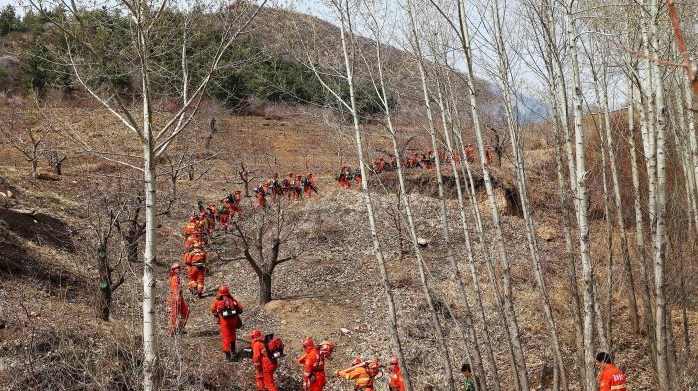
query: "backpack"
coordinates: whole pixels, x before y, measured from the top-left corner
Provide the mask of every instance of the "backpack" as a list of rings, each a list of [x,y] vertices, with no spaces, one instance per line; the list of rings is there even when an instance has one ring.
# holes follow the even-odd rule
[[[268,358],[274,360],[284,356],[284,344],[280,338],[275,338],[273,334],[269,334],[265,336],[264,344],[266,353]]]
[[[237,305],[231,298],[227,297],[223,300],[223,308],[220,312],[222,317],[226,319],[232,318],[233,317],[238,316],[237,311]]]

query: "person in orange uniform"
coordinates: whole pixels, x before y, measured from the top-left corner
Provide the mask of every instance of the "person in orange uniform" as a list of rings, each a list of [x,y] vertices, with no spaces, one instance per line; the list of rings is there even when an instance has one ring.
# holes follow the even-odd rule
[[[235,348],[236,340],[236,329],[241,325],[239,317],[243,310],[243,305],[231,295],[227,286],[223,284],[219,290],[214,301],[211,306],[211,312],[217,320],[219,324],[221,333],[223,350],[227,361],[231,361],[236,360]]]
[[[221,203],[219,205],[217,209],[221,226],[224,231],[227,231],[228,225],[230,218],[230,209],[228,206],[227,198],[223,198],[225,199],[221,199]]]
[[[281,188],[284,194],[288,200],[290,200],[292,196],[293,190],[293,174],[289,171],[286,175],[286,177],[282,180],[281,184]]]
[[[254,208],[265,208],[267,205],[266,197],[266,193],[262,185],[259,185],[261,186],[257,186],[254,190],[255,195],[256,194],[257,203]]]
[[[302,181],[301,185],[302,184],[305,195],[306,198],[310,198],[314,190],[317,194],[316,183],[312,173],[308,173],[306,177]]]
[[[492,161],[494,152],[494,148],[490,146],[487,146],[485,150],[486,159],[486,163],[489,167],[492,163]]]
[[[296,177],[293,183],[293,195],[294,201],[299,201],[301,200],[302,190],[302,176],[300,175],[296,175]]]
[[[605,352],[599,352],[596,357],[596,365],[601,371],[599,379],[599,391],[627,391],[626,378],[622,371],[613,365],[613,362],[610,354]]]
[[[389,391],[404,391],[405,389],[404,383],[399,365],[398,359],[395,357],[391,357],[388,361],[391,365],[390,371],[389,386]]]
[[[464,150],[467,160],[468,163],[474,163],[475,161],[475,149],[471,144],[467,144]]]
[[[264,339],[259,329],[255,328],[250,332],[251,345],[253,352],[253,356],[252,360],[255,365],[256,372],[255,377],[257,388],[257,390],[277,391],[273,375],[278,366],[278,361],[275,357],[270,357],[265,346]]]
[[[188,268],[187,272],[188,276],[188,285],[189,289],[192,294],[196,293],[201,299],[204,288],[204,277],[206,266],[207,253],[202,248],[202,243],[197,241],[194,245],[192,250],[184,255],[184,263]]]
[[[270,187],[271,190],[272,200],[276,200],[282,196],[281,184],[280,183],[278,177],[278,173],[273,173],[273,175]]]
[[[168,330],[168,335],[183,334],[187,332],[184,330],[189,314],[189,310],[183,297],[180,272],[181,274],[181,267],[179,263],[174,263],[171,267],[169,274],[169,295],[168,300],[170,304],[170,326]]]
[[[374,391],[374,381],[373,376],[370,375],[365,364],[362,359],[357,357],[351,362],[352,366],[344,370],[335,372],[335,375],[340,378],[354,381],[356,390],[369,391]]]
[[[199,222],[197,216],[190,216],[190,222],[184,229],[185,241],[184,246],[187,251],[192,248],[195,243],[203,241],[203,232],[200,228]]]
[[[324,358],[311,338],[305,338],[303,341],[302,346],[305,352],[297,361],[304,367],[303,380],[303,391],[322,391],[326,381],[324,369]]]

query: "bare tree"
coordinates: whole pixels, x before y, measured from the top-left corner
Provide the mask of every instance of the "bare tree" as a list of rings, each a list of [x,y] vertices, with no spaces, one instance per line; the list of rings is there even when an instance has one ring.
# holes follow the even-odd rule
[[[23,99],[16,97],[9,100],[10,105],[10,109],[8,113],[0,115],[0,132],[9,146],[21,153],[24,159],[31,164],[31,174],[33,178],[37,178],[39,174],[38,169],[38,165],[47,150],[47,137],[52,133],[53,129],[48,123],[44,124],[38,124],[30,118],[23,108]],[[37,102],[37,108],[40,109]]]
[[[259,302],[262,306],[272,300],[272,278],[276,267],[286,262],[298,259],[298,258],[308,246],[299,247],[291,245],[298,240],[304,217],[296,210],[288,209],[285,201],[279,200],[261,208],[249,208],[252,212],[239,219],[232,220],[233,227],[232,234],[236,239],[236,243],[243,255],[254,271],[258,278],[260,287],[259,294]]]
[[[177,4],[165,0],[154,3],[124,0],[115,3],[111,8],[128,19],[130,33],[122,47],[105,46],[98,42],[99,34],[93,34],[103,22],[88,15],[95,8],[90,2],[29,0],[30,7],[60,30],[66,49],[61,58],[73,72],[78,85],[115,118],[142,148],[140,167],[121,155],[100,154],[82,137],[84,147],[100,157],[135,169],[143,174],[145,205],[145,237],[143,271],[143,390],[150,391],[155,388],[157,357],[155,343],[155,286],[154,261],[157,255],[156,237],[157,221],[157,161],[190,124],[198,112],[204,93],[216,71],[224,65],[224,56],[236,40],[248,27],[266,1],[262,0],[259,6],[246,2],[236,2],[230,5],[205,4],[179,10],[183,18],[175,19],[169,17],[169,11],[176,11]],[[166,90],[173,91],[179,103],[174,115],[157,112],[155,101],[161,68],[157,66],[161,54],[153,49],[172,40],[181,48],[180,68],[172,84]],[[140,106],[129,107],[113,78],[103,76],[109,62],[113,63],[118,60],[123,64],[132,64],[132,72],[138,80]],[[189,39],[207,26],[216,27],[220,39],[203,48],[190,46]],[[206,51],[204,58],[194,58],[198,50]],[[200,74],[190,74],[195,65],[200,67]],[[65,10],[62,14],[52,14],[51,9]],[[155,121],[159,116],[163,121]]]
[[[96,304],[96,313],[99,319],[106,321],[110,319],[111,304],[114,292],[126,281],[127,269],[122,266],[122,262],[125,258],[124,249],[114,237],[119,221],[127,209],[128,197],[124,192],[124,184],[120,181],[107,180],[100,186],[96,186],[95,191],[90,191],[84,195],[82,204],[86,207],[86,222],[83,230],[87,232],[87,241],[82,242],[89,257],[95,260],[94,265],[99,277],[98,281],[99,297]],[[116,271],[117,276],[113,276]]]

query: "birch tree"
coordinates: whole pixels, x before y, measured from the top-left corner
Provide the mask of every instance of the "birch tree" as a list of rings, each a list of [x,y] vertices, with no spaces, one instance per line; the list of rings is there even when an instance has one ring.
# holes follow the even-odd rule
[[[329,0],[328,4],[332,8],[339,20],[342,66],[341,76],[346,82],[349,92],[349,99],[343,99],[339,91],[336,91],[330,83],[326,81],[324,75],[318,68],[315,61],[307,50],[305,52],[307,64],[323,87],[330,94],[337,100],[341,108],[349,111],[352,119],[352,127],[359,168],[361,175],[361,188],[368,217],[369,228],[371,233],[373,252],[379,267],[384,288],[389,320],[389,332],[401,368],[405,377],[406,390],[412,390],[407,363],[403,350],[402,342],[398,330],[398,326],[393,288],[390,281],[376,223],[373,201],[368,184],[368,173],[366,169],[366,160],[364,156],[364,144],[355,94],[354,74],[356,55],[354,28],[349,0]]]
[[[157,359],[155,334],[156,326],[155,278],[154,266],[157,255],[157,194],[158,188],[156,170],[158,160],[187,128],[197,114],[204,94],[213,76],[224,64],[224,56],[239,36],[243,34],[267,0],[260,1],[260,5],[240,2],[233,3],[189,4],[166,1],[150,2],[123,0],[114,3],[112,10],[116,15],[123,15],[128,24],[125,42],[116,42],[112,25],[104,24],[91,3],[29,0],[30,6],[60,31],[66,48],[62,59],[72,71],[79,86],[123,127],[142,150],[141,156],[129,156],[94,153],[101,158],[130,167],[142,173],[145,197],[145,243],[143,249],[143,298],[142,303],[143,325],[143,389],[147,391],[156,388]],[[163,53],[157,49],[173,40],[179,45],[179,67],[173,84],[166,87],[178,99],[179,105],[174,114],[160,113],[155,104],[155,98],[163,89],[160,67]],[[116,62],[133,71],[137,80],[137,97],[139,105],[126,101],[115,79],[104,74],[105,70],[112,69]],[[190,39],[200,33],[214,18],[221,18],[217,27],[219,40],[202,49],[190,46]],[[64,14],[51,13],[56,8],[66,9]],[[197,64],[197,72],[193,73],[195,61],[203,61],[203,65]],[[172,18],[174,12],[181,12],[181,18]]]

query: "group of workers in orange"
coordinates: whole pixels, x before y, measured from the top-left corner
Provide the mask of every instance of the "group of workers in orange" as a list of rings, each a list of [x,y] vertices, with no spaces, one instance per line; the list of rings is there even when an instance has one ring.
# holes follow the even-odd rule
[[[403,159],[403,167],[410,169],[432,169],[436,167],[436,157],[432,149],[429,149],[423,153],[416,151],[409,157]],[[341,188],[346,189],[351,188],[351,183],[354,179],[358,187],[361,182],[361,174],[359,168],[353,171],[348,165],[341,165],[339,174],[335,178],[338,182]],[[386,157],[380,157],[371,161],[372,172],[378,174],[388,171],[393,171],[397,170],[397,158],[393,156]],[[437,152],[440,163],[450,163],[451,155],[457,164],[460,163],[461,155],[456,148],[451,154],[440,148]],[[475,163],[476,157],[476,150],[471,144],[467,144],[463,149],[463,154],[469,163]],[[485,149],[486,163],[488,166],[492,164],[495,149],[488,145]]]
[[[256,208],[263,208],[267,206],[267,197],[271,197],[275,201],[284,197],[288,200],[300,201],[304,198],[311,198],[313,192],[317,193],[317,185],[312,173],[308,173],[305,177],[297,173],[294,178],[293,172],[288,172],[286,176],[280,182],[278,173],[274,173],[271,179],[265,181],[254,188],[255,197],[257,201]]]

